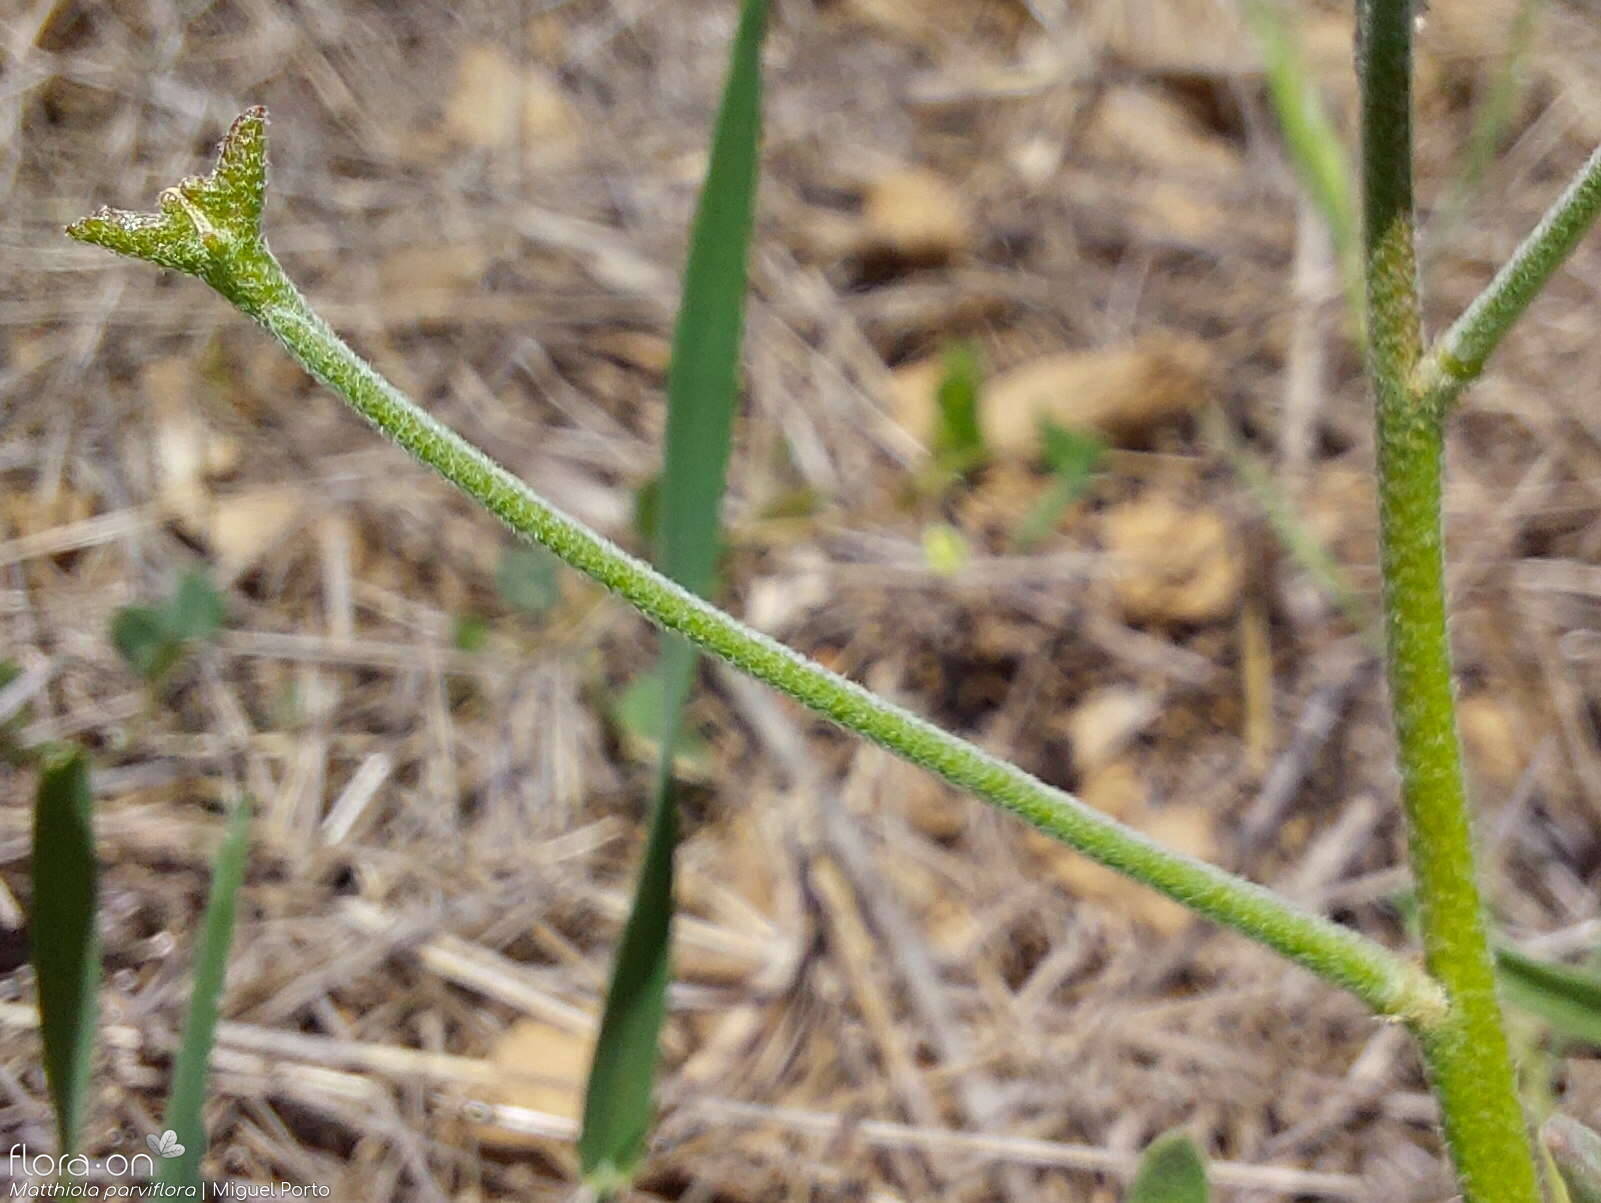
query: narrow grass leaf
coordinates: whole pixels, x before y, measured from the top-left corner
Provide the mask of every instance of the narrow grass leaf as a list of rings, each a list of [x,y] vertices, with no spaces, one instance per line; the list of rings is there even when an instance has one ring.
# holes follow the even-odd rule
[[[1127,1203],[1207,1203],[1209,1195],[1203,1158],[1192,1139],[1182,1131],[1175,1130],[1158,1137],[1145,1151],[1127,1197]]]
[[[75,745],[54,745],[44,750],[35,807],[31,872],[35,890],[30,929],[46,1075],[56,1113],[59,1152],[64,1155],[75,1151],[89,1085],[97,1014],[97,989],[100,973],[100,944],[96,922],[97,872],[92,833],[92,801],[87,753]]]
[[[1360,324],[1364,311],[1358,214],[1351,158],[1318,94],[1315,78],[1301,51],[1292,11],[1279,0],[1251,0],[1245,7],[1246,17],[1261,48],[1270,97],[1296,173],[1331,233],[1351,313]]]
[[[213,1044],[234,926],[237,895],[243,880],[248,857],[250,804],[243,799],[235,806],[213,864],[210,892],[194,961],[190,998],[165,1115],[166,1128],[176,1136],[177,1155],[163,1159],[158,1180],[166,1185],[189,1188],[200,1198],[200,1166],[206,1143],[203,1119],[207,1069]]]
[[[767,14],[766,0],[744,0],[706,174],[695,219],[669,373],[666,453],[657,511],[658,561],[664,572],[685,587],[703,595],[714,583],[719,550],[718,515],[723,493],[735,405],[747,278],[747,254],[753,222],[760,125],[760,55]],[[670,967],[670,928],[673,905],[673,857],[678,825],[672,786],[673,748],[698,655],[682,638],[666,639],[662,659],[661,767],[644,862],[618,953],[589,1079],[578,1151],[585,1180],[594,1189],[608,1194],[629,1182],[643,1154],[652,1113],[652,1096]]]
[[[1501,991],[1507,1002],[1536,1016],[1562,1035],[1601,1047],[1601,976],[1581,969],[1539,961],[1504,946],[1497,949],[1495,955]]]

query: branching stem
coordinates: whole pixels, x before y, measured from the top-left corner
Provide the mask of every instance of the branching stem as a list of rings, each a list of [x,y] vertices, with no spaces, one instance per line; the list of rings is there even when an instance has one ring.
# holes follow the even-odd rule
[[[1379,492],[1388,674],[1427,967],[1450,998],[1448,1019],[1421,1032],[1421,1041],[1466,1203],[1538,1203],[1540,1193],[1498,1001],[1462,773],[1446,622],[1441,514],[1443,415],[1411,386],[1422,351],[1411,173],[1411,7],[1407,0],[1364,0],[1359,7],[1364,187],[1370,366],[1376,395]]]

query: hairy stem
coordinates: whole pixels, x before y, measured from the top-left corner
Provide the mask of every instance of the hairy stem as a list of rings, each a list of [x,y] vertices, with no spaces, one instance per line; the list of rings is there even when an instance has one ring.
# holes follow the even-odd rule
[[[200,277],[274,334],[296,360],[402,448],[447,479],[525,538],[539,542],[572,566],[623,597],[646,617],[841,725],[1026,821],[1086,855],[1164,893],[1202,916],[1229,926],[1360,997],[1378,1012],[1407,1022],[1425,1035],[1452,1019],[1443,990],[1424,971],[1370,939],[1309,912],[1241,877],[1167,849],[1018,768],[902,709],[734,619],[549,504],[529,486],[407,398],[354,352],[318,317],[288,279],[259,232],[266,173],[266,112],[250,109],[234,123],[211,175],[186,179],[162,194],[158,213],[135,213],[106,209],[69,227],[70,236]]]
[[[1515,1090],[1515,1078],[1496,993],[1494,970],[1477,880],[1470,819],[1462,776],[1446,619],[1441,518],[1442,414],[1415,394],[1410,383],[1421,352],[1411,173],[1411,12],[1408,0],[1364,0],[1360,8],[1365,226],[1371,370],[1376,394],[1380,515],[1388,674],[1427,967],[1449,996],[1449,1017],[1419,1033],[1466,1203],[1536,1203],[1540,1199],[1532,1149]]]
[[[414,457],[437,471],[522,535],[538,541],[571,565],[625,598],[644,615],[843,726],[1024,819],[1092,857],[1161,891],[1200,913],[1256,939],[1319,974],[1353,991],[1380,1012],[1426,1024],[1434,1016],[1440,996],[1426,976],[1375,942],[1294,906],[1253,883],[1162,847],[1004,761],[871,693],[730,617],[548,504],[523,482],[409,400],[355,354],[315,315],[278,269],[273,299],[247,306],[303,366]]]
[[[1413,388],[1430,408],[1445,410],[1467,384],[1477,378],[1489,356],[1601,214],[1601,148],[1597,149],[1496,276],[1435,344],[1413,372]]]

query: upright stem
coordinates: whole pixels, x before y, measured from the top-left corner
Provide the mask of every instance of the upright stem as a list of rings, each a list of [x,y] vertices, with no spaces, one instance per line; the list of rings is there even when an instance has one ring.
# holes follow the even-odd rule
[[[1446,1132],[1466,1203],[1537,1203],[1540,1197],[1532,1149],[1515,1090],[1515,1078],[1497,997],[1460,761],[1446,620],[1441,519],[1443,423],[1440,407],[1427,405],[1410,384],[1421,350],[1411,171],[1411,7],[1407,0],[1363,0],[1359,10],[1365,220],[1371,370],[1376,394],[1379,488],[1388,676],[1398,741],[1404,803],[1428,969],[1446,990],[1450,1008],[1445,1022],[1418,1029]]]

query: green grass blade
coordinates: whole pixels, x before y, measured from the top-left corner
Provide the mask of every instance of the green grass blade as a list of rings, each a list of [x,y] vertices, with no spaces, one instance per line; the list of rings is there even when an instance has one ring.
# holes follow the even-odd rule
[[[32,859],[33,907],[30,929],[46,1075],[56,1111],[59,1152],[64,1155],[75,1151],[89,1086],[97,1012],[97,989],[100,973],[100,943],[96,924],[97,872],[92,833],[92,802],[87,754],[75,745],[55,745],[43,751],[34,818]]]
[[[1351,313],[1360,327],[1364,311],[1358,213],[1351,158],[1319,96],[1314,77],[1300,49],[1293,15],[1280,0],[1251,0],[1245,7],[1245,15],[1261,48],[1270,97],[1298,177],[1331,233]]]
[[[1503,946],[1495,950],[1498,979],[1504,1001],[1535,1016],[1562,1035],[1601,1047],[1601,975],[1571,967],[1539,961]]]
[[[207,1069],[214,1039],[233,932],[237,897],[248,859],[250,809],[249,800],[241,800],[235,807],[213,863],[211,887],[200,938],[196,948],[189,1007],[175,1064],[165,1118],[166,1128],[175,1133],[182,1152],[176,1157],[162,1160],[158,1180],[167,1185],[192,1188],[199,1198],[201,1159],[205,1149],[203,1114]]]
[[[652,1092],[670,974],[669,941],[672,910],[672,859],[677,837],[677,813],[669,784],[658,792],[633,906],[618,948],[600,1032],[588,1082],[578,1150],[585,1181],[603,1197],[628,1185],[642,1156],[652,1116]]]
[[[1127,1203],[1207,1203],[1209,1195],[1203,1158],[1192,1139],[1182,1131],[1174,1130],[1159,1137],[1146,1149],[1127,1197]]]
[[[753,223],[760,125],[760,55],[767,14],[766,0],[744,0],[706,175],[695,220],[669,372],[667,446],[658,506],[658,560],[664,572],[689,590],[705,595],[714,583],[720,546],[718,525],[735,407],[747,277],[747,254]],[[578,1151],[585,1181],[604,1194],[628,1183],[644,1152],[668,981],[677,817],[671,782],[674,744],[699,655],[684,640],[669,637],[664,644],[661,672],[664,696],[659,780],[644,863],[618,953],[589,1079]]]

